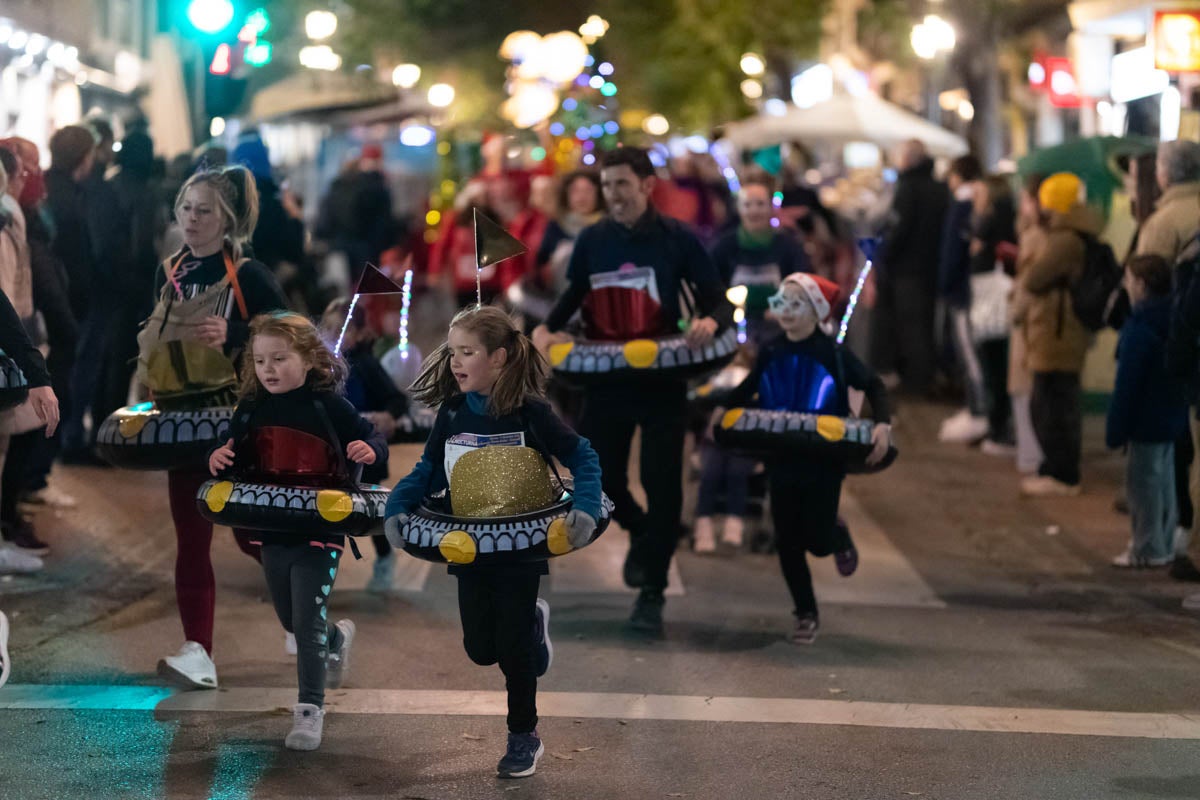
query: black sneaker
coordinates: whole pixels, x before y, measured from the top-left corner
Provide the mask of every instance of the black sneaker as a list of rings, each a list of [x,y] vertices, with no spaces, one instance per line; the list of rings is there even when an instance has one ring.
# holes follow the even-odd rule
[[[801,615],[798,614],[791,640],[793,644],[802,645],[814,644],[819,627],[818,617],[814,612]]]
[[[1177,556],[1173,560],[1169,568],[1168,575],[1173,579],[1188,582],[1200,582],[1200,571],[1190,557],[1186,556]]]
[[[644,633],[659,635],[663,634],[663,607],[666,602],[661,591],[643,588],[636,600],[630,619],[630,625],[633,630]]]
[[[535,774],[537,761],[544,754],[544,747],[536,730],[532,732],[523,734],[509,733],[506,753],[497,765],[497,776],[503,778],[521,778]]]
[[[630,547],[623,564],[622,577],[628,587],[641,589],[647,581],[645,567],[642,561],[639,544],[639,538],[631,535]]]
[[[553,648],[549,632],[549,621],[550,611],[548,603],[543,598],[538,598],[535,607],[535,641],[537,645],[537,677],[545,676],[552,663],[553,657]]]
[[[7,541],[20,550],[30,555],[43,556],[49,554],[51,548],[48,543],[38,538],[31,523],[27,520],[21,519],[18,521],[4,526],[3,537]]]
[[[848,525],[839,517],[836,526],[846,547],[834,553],[834,557],[837,569],[841,576],[846,577],[853,575],[857,568],[859,560],[857,551],[851,540]]]

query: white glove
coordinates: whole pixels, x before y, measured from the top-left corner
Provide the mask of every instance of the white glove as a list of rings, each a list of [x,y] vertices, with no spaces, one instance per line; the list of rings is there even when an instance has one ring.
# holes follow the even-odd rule
[[[564,521],[567,529],[567,536],[572,548],[579,548],[587,545],[598,523],[589,515],[581,511],[573,509],[569,512]]]
[[[390,544],[395,548],[401,550],[405,549],[406,544],[404,536],[404,528],[410,516],[404,512],[390,517],[385,520],[384,527],[385,536]]]

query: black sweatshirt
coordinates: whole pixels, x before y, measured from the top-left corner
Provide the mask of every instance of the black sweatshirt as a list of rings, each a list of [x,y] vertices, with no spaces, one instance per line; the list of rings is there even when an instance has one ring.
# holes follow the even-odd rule
[[[377,456],[374,466],[386,468],[389,453],[387,443],[371,422],[363,418],[345,398],[328,391],[315,391],[306,385],[283,394],[267,394],[262,397],[241,401],[235,409],[228,436],[234,441],[235,461],[232,471],[236,473],[254,464],[251,435],[255,429],[270,426],[291,428],[316,436],[330,443],[343,457],[350,442],[361,440],[367,443]],[[275,534],[263,532],[261,538],[262,544],[301,544],[310,540],[287,534]],[[329,426],[325,423],[317,407],[319,402],[328,418]],[[318,540],[340,542],[342,537],[318,537]],[[330,441],[330,425],[338,441]],[[347,468],[355,466],[347,458]]]
[[[591,289],[590,277],[595,274],[615,271],[628,264],[654,269],[664,320],[672,333],[678,331],[677,324],[688,309],[692,318],[711,316],[720,324],[726,326],[732,323],[732,310],[724,296],[725,288],[712,261],[698,239],[680,221],[660,215],[652,207],[630,228],[607,218],[583,230],[577,238],[567,272],[568,287],[548,316],[545,324],[552,332],[561,329],[580,306]],[[690,304],[692,309],[681,308]]]
[[[24,375],[29,387],[34,388],[50,385],[50,378],[40,351],[33,346],[19,317],[6,294],[0,291],[0,347],[17,365]]]
[[[224,351],[228,356],[244,348],[249,336],[249,323],[256,315],[287,308],[287,302],[276,278],[264,264],[250,259],[237,270],[237,277],[246,305],[249,319],[243,319],[231,286],[227,289],[219,307],[222,315],[229,321]],[[167,263],[174,264],[177,260],[176,277],[185,299],[190,299],[227,277],[223,251],[208,256],[197,258],[187,255],[180,259],[181,252],[171,256]],[[155,298],[159,298],[167,281],[165,264],[155,275]]]
[[[757,356],[754,367],[740,385],[733,390],[725,404],[729,407],[746,407],[757,397],[759,406],[776,408],[787,399],[789,386],[778,386],[797,371],[813,366],[821,368],[835,383],[835,394],[830,399],[830,405],[819,409],[790,407],[782,410],[831,414],[841,416],[849,416],[848,387],[864,391],[875,422],[890,423],[890,406],[886,390],[881,379],[849,350],[818,329],[809,337],[800,341],[792,341],[782,335],[764,345]],[[783,381],[777,379],[772,370],[781,368]],[[795,358],[794,364],[785,364]]]

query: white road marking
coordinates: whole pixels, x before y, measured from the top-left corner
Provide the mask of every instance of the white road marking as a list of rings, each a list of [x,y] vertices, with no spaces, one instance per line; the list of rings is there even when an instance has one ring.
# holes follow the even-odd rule
[[[848,491],[843,491],[840,506],[841,515],[846,520],[859,553],[858,571],[848,579],[838,575],[833,558],[809,558],[816,594],[821,604],[832,604],[935,608],[942,609],[947,607],[904,556],[892,543],[883,530]]]
[[[613,522],[598,540],[584,549],[553,560],[550,565],[551,592],[559,594],[603,593],[632,594],[637,591],[627,587],[622,580],[622,567],[628,547],[629,533]],[[668,596],[683,596],[686,592],[676,559],[672,559],[668,575],[668,586],[664,594]]]
[[[1200,714],[1111,712],[1078,710],[965,706],[755,697],[716,697],[606,693],[541,692],[538,698],[538,712],[543,717],[767,724],[846,725],[863,727],[1163,739],[1200,740]],[[263,713],[291,707],[295,700],[295,688],[228,687],[218,691],[179,691],[163,687],[94,685],[10,685],[0,693],[0,710],[90,710],[231,713]],[[326,707],[340,714],[503,716],[508,712],[504,692],[482,691],[350,689],[329,692]]]

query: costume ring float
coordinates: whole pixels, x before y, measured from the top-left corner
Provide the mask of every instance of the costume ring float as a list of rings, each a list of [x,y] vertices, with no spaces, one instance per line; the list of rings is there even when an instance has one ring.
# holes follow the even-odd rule
[[[722,446],[770,458],[804,457],[822,457],[840,460],[845,466],[848,473],[875,473],[887,468],[898,456],[898,449],[891,442],[887,453],[879,463],[867,466],[866,459],[873,450],[872,437],[874,423],[870,420],[818,414],[747,408],[733,408],[726,412],[713,431],[715,441]]]
[[[429,561],[462,565],[492,565],[541,561],[575,551],[568,538],[565,519],[572,507],[571,480],[566,479],[559,497],[548,507],[528,512],[489,518],[455,516],[447,507],[445,497],[428,498],[408,518],[403,527],[404,549],[409,555]],[[594,541],[604,532],[610,521],[613,503],[603,495],[601,516],[588,544]]]
[[[233,407],[223,406],[189,410],[160,410],[152,402],[119,409],[103,421],[97,434],[97,452],[100,457],[117,467],[141,470],[163,470],[204,467],[210,449],[226,438],[233,411]]]
[[[600,384],[614,379],[635,375],[676,380],[700,376],[718,369],[732,359],[738,347],[736,331],[729,327],[715,336],[708,344],[698,347],[690,346],[682,333],[654,338],[641,338],[622,341],[579,340],[551,345],[549,352],[549,360],[556,373],[571,382],[583,385]]]
[[[292,487],[269,483],[212,479],[203,484],[196,496],[197,508],[201,515],[214,523],[231,527],[285,533],[295,533],[301,536],[326,535],[365,536],[380,532],[389,489],[381,486],[360,484],[355,488]]]

